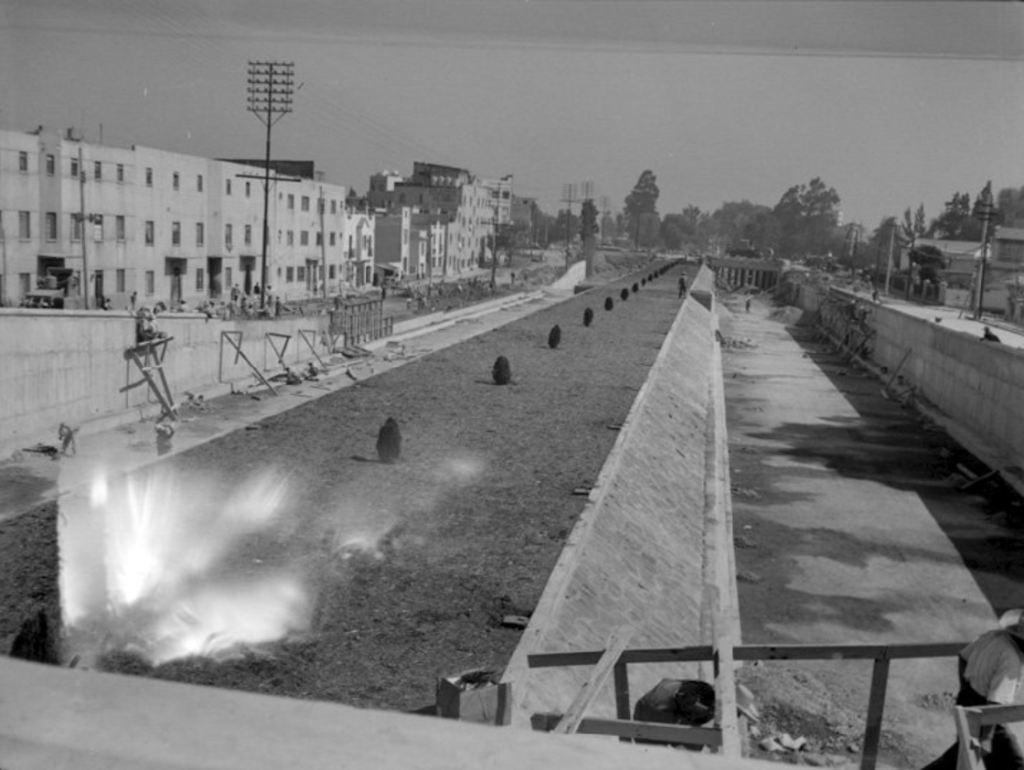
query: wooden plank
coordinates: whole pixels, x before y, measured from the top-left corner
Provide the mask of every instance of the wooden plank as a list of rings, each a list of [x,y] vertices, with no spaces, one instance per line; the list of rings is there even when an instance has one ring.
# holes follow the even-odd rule
[[[974,742],[980,737],[980,726],[973,725],[965,707],[955,706],[954,711],[954,720],[957,728],[958,744],[958,755],[957,770],[984,770],[984,764],[979,745]]]
[[[1018,721],[1024,721],[1024,705],[996,705],[980,707],[968,707],[964,710],[971,723],[983,726]]]
[[[784,660],[874,659],[884,655],[891,660],[913,658],[955,657],[970,641],[883,645],[739,645],[732,648],[735,661]],[[695,662],[714,660],[714,651],[710,644],[679,648],[633,648],[623,652],[622,661],[629,664],[640,663]],[[594,665],[602,655],[602,651],[580,651],[576,652],[538,653],[528,655],[527,660],[530,668]]]
[[[632,721],[627,721],[593,718],[583,718],[576,733],[585,734],[617,736],[628,740],[641,739],[683,743],[701,744],[716,748],[720,746],[722,741],[721,731],[716,728],[698,727],[688,727],[677,725]]]
[[[875,660],[873,669],[866,724],[863,749],[860,766],[861,770],[874,770],[877,762],[888,677],[890,663],[888,659],[883,657]]]
[[[585,712],[613,671],[614,666],[633,635],[633,627],[621,626],[613,631],[608,639],[604,653],[559,723],[552,732],[560,734],[570,734],[576,732]]]
[[[613,675],[616,705],[616,713],[617,719],[627,721],[631,719],[631,714],[628,675],[628,668],[626,663],[622,661],[620,656],[620,660],[616,662],[613,668]],[[626,741],[626,738],[620,738],[621,741]]]

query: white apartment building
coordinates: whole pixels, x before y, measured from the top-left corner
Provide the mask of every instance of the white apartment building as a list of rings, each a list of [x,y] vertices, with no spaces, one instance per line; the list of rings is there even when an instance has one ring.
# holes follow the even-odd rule
[[[40,286],[63,285],[69,297],[86,295],[90,309],[109,298],[117,309],[128,307],[134,294],[136,306],[163,301],[172,308],[182,299],[192,305],[203,299],[225,299],[234,286],[251,295],[261,281],[263,257],[263,168],[135,146],[125,149],[90,143],[40,128],[32,132],[0,131],[0,295],[6,304],[16,304]],[[282,177],[272,171],[266,256],[269,291],[287,301],[335,293],[372,282],[373,214],[345,210],[345,187],[314,179]]]

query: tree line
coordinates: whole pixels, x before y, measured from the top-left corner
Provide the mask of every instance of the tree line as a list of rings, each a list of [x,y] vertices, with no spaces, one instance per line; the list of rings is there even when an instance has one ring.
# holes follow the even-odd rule
[[[542,245],[565,240],[567,232],[571,239],[593,237],[604,243],[627,244],[637,249],[661,249],[721,254],[729,252],[763,257],[814,258],[853,267],[865,267],[875,263],[878,253],[887,248],[891,239],[896,245],[913,245],[920,238],[975,242],[982,240],[982,224],[975,212],[978,196],[956,190],[935,218],[928,219],[922,204],[907,208],[901,216],[886,216],[870,233],[861,223],[840,224],[840,195],[820,177],[788,188],[773,206],[743,200],[725,202],[713,212],[688,204],[681,212],[659,215],[657,204],[660,193],[655,172],[645,169],[624,201],[621,212],[599,212],[591,201],[587,201],[579,215],[563,209],[553,216],[538,212],[545,236]],[[996,209],[995,223],[1010,224],[1024,220],[1024,187],[1002,189],[992,198]]]

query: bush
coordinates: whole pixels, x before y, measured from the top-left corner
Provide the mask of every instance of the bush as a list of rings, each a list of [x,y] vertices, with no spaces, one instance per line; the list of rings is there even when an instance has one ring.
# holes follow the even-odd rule
[[[561,336],[561,331],[560,326],[556,324],[549,332],[548,341],[548,346],[552,349],[557,348],[560,342]]]
[[[492,374],[494,381],[497,385],[505,385],[509,383],[511,379],[511,371],[510,364],[507,358],[502,355],[497,358],[492,369]]]
[[[594,315],[592,310],[589,307],[584,310],[583,322],[585,327],[589,327],[593,321]]]
[[[402,439],[398,423],[394,418],[389,417],[379,431],[376,447],[378,458],[383,463],[394,463],[400,456]]]
[[[634,283],[632,286],[632,290],[633,294],[638,293],[639,289],[638,283]]]
[[[642,278],[641,281],[641,286],[645,286],[647,282],[647,278]]]
[[[624,301],[628,300],[629,295],[629,291],[628,288],[623,288],[620,293],[620,298]]]
[[[604,309],[607,311],[612,311],[614,304],[612,297],[607,297],[604,304]]]

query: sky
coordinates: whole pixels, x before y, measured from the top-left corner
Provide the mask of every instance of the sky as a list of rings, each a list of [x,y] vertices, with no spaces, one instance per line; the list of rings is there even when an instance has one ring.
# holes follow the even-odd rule
[[[660,214],[677,213],[690,204],[710,212],[729,200],[774,206],[787,189],[819,177],[839,193],[844,220],[874,228],[883,218],[923,204],[930,220],[956,192],[978,193],[989,179],[995,189],[1024,187],[1024,2],[970,2],[577,0],[0,0],[0,129],[77,128],[89,140],[122,147],[135,144],[209,157],[264,157],[265,128],[245,107],[248,61],[290,61],[295,67],[294,110],[273,126],[273,157],[313,160],[329,181],[365,192],[370,174],[387,169],[409,174],[414,160],[456,165],[488,178],[513,174],[515,193],[536,198],[548,214],[559,209],[565,184],[593,182],[597,204],[616,211],[646,168],[657,175]]]

